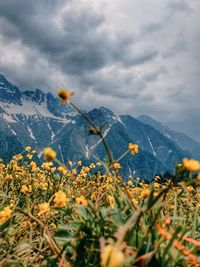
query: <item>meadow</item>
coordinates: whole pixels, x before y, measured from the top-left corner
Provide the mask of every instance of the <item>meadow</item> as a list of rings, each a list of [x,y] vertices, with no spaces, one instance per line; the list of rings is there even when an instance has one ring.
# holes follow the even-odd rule
[[[45,148],[43,152],[44,160],[42,164],[37,164],[36,153],[29,145],[21,154],[14,156],[7,164],[0,160],[0,266],[64,266],[68,267],[79,266],[111,267],[148,266],[153,267],[160,266],[164,267],[169,266],[200,266],[200,169],[200,163],[192,159],[185,159],[175,167],[174,175],[164,180],[159,176],[152,177],[152,181],[148,183],[143,181],[138,177],[129,177],[126,183],[119,172],[122,167],[120,163],[121,158],[128,153],[135,154],[140,153],[138,145],[130,143],[125,152],[118,160],[114,160],[100,129],[96,127],[90,119],[69,100],[74,94],[62,89],[59,93],[62,103],[72,105],[88,122],[91,131],[100,137],[108,154],[106,162],[100,160],[84,166],[81,161],[73,162],[69,161],[65,166],[60,162],[55,151],[51,148]]]

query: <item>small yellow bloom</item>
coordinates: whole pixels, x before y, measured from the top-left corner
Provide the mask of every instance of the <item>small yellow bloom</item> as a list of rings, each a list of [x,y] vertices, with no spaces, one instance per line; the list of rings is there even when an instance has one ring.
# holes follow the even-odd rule
[[[43,154],[46,161],[51,161],[55,160],[55,159],[57,155],[57,153],[50,147],[48,147],[44,149]]]
[[[88,201],[87,200],[84,196],[79,196],[81,197],[76,198],[76,202],[78,205],[82,205],[86,207],[88,205]]]
[[[21,188],[21,192],[25,194],[25,193],[29,192],[29,190],[27,186],[26,185],[22,185]]]
[[[121,167],[119,163],[117,162],[116,161],[113,165],[113,166],[115,170],[119,170]]]
[[[77,174],[77,170],[75,169],[76,168],[72,169],[72,174],[75,175]]]
[[[82,165],[82,161],[78,161],[78,166],[81,166]]]
[[[72,161],[68,161],[69,166],[73,166],[73,162]]]
[[[183,165],[185,168],[186,169],[191,172],[195,172],[200,170],[200,162],[196,160],[192,159],[184,158],[183,161]]]
[[[31,160],[33,156],[34,155],[29,154],[28,153],[27,158]]]
[[[29,152],[31,150],[31,146],[27,146],[25,149],[25,151]]]
[[[127,182],[128,186],[132,186],[133,184],[134,183],[130,180]]]
[[[8,205],[7,207],[6,207],[1,211],[0,212],[0,224],[2,224],[8,220],[11,216],[12,215],[12,211]]]
[[[150,192],[150,189],[146,189],[142,191],[140,195],[141,198],[144,199],[148,198],[150,194],[151,190]]]
[[[50,207],[49,203],[45,202],[40,204],[39,205],[39,209],[38,216],[39,216],[45,213],[50,211]]]
[[[115,245],[109,244],[103,250],[101,254],[101,267],[122,267],[124,265],[125,257],[124,253],[118,248]]]
[[[108,195],[108,200],[111,208],[114,209],[115,208],[115,204],[114,197],[110,195]]]
[[[131,150],[131,154],[134,155],[137,153],[138,153],[139,149],[137,144],[135,144],[129,143],[129,147],[128,145],[130,152]]]
[[[60,90],[59,88],[58,95],[60,97],[61,101],[62,104],[69,103],[70,97],[74,95],[76,93],[72,92],[68,92],[66,89],[62,88]]]
[[[137,202],[139,201],[134,198],[132,199],[131,200],[133,204],[134,205],[138,205],[139,202]]]
[[[62,166],[60,166],[59,168],[58,166],[58,170],[63,174],[66,175],[67,174],[67,170],[66,167]]]
[[[55,204],[61,207],[63,207],[67,205],[69,203],[70,199],[67,198],[64,192],[60,190],[61,191],[56,192],[55,195],[54,200],[52,200],[56,203]]]
[[[91,163],[89,167],[92,169],[96,168],[95,167],[95,164],[93,163]]]

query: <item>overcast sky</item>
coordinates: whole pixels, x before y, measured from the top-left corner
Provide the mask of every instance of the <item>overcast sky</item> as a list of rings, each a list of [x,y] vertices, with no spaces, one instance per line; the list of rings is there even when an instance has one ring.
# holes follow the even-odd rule
[[[176,130],[181,131],[200,141],[200,65],[200,0],[194,0],[64,0],[0,0],[0,73],[4,74],[9,80],[24,89],[42,88],[47,91],[55,91],[61,86],[77,92],[73,100],[83,108],[88,109],[101,106],[105,106],[120,114],[128,113],[136,117],[141,114],[147,114],[161,121]]]

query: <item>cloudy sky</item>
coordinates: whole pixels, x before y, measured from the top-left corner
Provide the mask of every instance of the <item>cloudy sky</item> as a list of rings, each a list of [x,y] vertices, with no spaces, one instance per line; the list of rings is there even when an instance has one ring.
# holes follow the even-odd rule
[[[42,88],[47,91],[56,92],[57,88],[64,87],[77,92],[73,100],[83,108],[89,109],[103,105],[120,114],[128,113],[137,116],[141,114],[147,114],[161,121],[176,130],[181,131],[195,138],[200,140],[200,51],[199,47],[200,37],[200,0],[192,0],[74,0],[0,0],[0,73],[4,74],[9,80],[24,89]]]

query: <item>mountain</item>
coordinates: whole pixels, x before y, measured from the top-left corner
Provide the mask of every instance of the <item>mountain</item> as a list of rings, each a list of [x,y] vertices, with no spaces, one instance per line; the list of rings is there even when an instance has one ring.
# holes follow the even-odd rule
[[[68,105],[61,105],[58,99],[50,93],[44,93],[41,89],[22,91],[11,83],[2,75],[0,75],[0,158],[7,161],[15,154],[21,152],[25,146],[30,145],[37,150],[39,158],[44,147],[51,146],[58,152],[58,156],[61,161],[66,164],[69,160],[74,161],[82,160],[86,164],[99,159],[106,159],[106,154],[102,143],[98,136],[89,134],[89,126],[87,122]],[[181,161],[183,157],[190,155],[183,146],[178,145],[174,140],[163,133],[158,128],[143,122],[129,115],[120,116],[105,108],[101,107],[87,112],[88,117],[99,127],[103,128],[105,139],[116,160],[127,150],[129,142],[136,143],[140,146],[140,152],[133,157],[130,153],[121,161],[122,168],[121,172],[126,179],[130,175],[147,179],[151,179],[155,174],[159,173],[164,174],[166,171],[173,172],[175,164]]]
[[[145,115],[141,115],[137,118],[143,123],[152,126],[165,136],[171,140],[180,147],[184,149],[185,150],[189,151],[192,156],[193,157],[199,160],[200,160],[200,142],[196,141],[182,133],[177,132],[170,129],[166,126],[161,123],[162,122],[157,121],[149,116]]]

